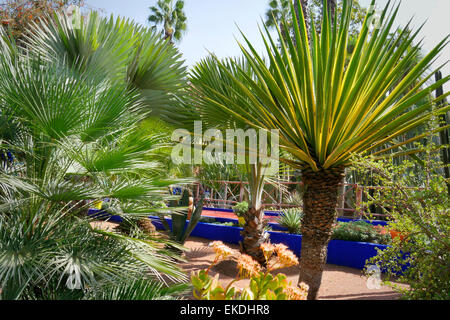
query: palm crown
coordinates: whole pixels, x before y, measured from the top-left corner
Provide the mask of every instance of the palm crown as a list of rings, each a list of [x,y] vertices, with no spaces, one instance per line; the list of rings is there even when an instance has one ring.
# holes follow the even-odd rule
[[[180,41],[186,29],[187,23],[186,25],[187,18],[184,12],[184,0],[177,0],[174,4],[174,0],[158,0],[157,5],[150,7],[151,13],[147,20],[152,24],[163,26],[162,32],[164,33],[164,38],[170,41],[174,40]]]
[[[40,38],[20,50],[0,29],[0,120],[7,126],[0,137],[0,151],[9,150],[14,158],[0,159],[0,277],[1,297],[7,299],[79,299],[99,296],[116,291],[138,290],[148,298],[156,294],[157,282],[163,272],[173,280],[184,279],[184,274],[174,263],[170,254],[161,249],[161,240],[132,238],[115,232],[100,230],[91,225],[92,218],[86,217],[89,201],[110,198],[110,212],[128,219],[140,219],[158,211],[152,204],[156,201],[171,199],[167,188],[175,182],[165,179],[154,154],[162,145],[160,137],[156,134],[149,135],[141,130],[140,124],[145,115],[137,112],[143,103],[139,90],[130,86],[125,77],[118,77],[100,61],[92,49],[103,50],[103,58],[108,58],[107,41],[94,32],[80,32],[94,25],[87,22],[78,29],[68,21],[67,16],[59,15],[54,25],[40,25],[33,31],[45,29]],[[97,32],[112,26],[105,20],[99,20]],[[46,38],[53,29],[59,37]],[[158,50],[158,42],[151,40],[153,50]],[[161,68],[165,64],[152,63],[153,69]],[[150,48],[142,52],[154,53]]]

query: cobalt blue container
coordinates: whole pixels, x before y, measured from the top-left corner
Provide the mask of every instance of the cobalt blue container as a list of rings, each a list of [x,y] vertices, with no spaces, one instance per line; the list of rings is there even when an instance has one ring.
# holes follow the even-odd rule
[[[359,269],[363,269],[367,260],[376,255],[377,255],[377,249],[382,250],[389,246],[384,245],[360,242],[337,240],[331,240],[328,247],[327,263]],[[191,236],[214,240],[218,240],[232,244],[238,244],[242,239],[240,233],[243,228],[200,222],[199,222],[192,232]],[[300,256],[301,248],[302,236],[293,234],[276,232],[269,232],[271,241],[274,245],[280,243],[284,244],[298,256]],[[95,209],[90,209],[89,216],[96,218],[116,222],[122,222],[121,218],[117,216],[113,216],[104,211]],[[159,218],[154,216],[149,216],[155,226],[159,230],[165,229]],[[221,218],[216,218],[216,222],[237,222],[237,219]],[[284,229],[275,224],[270,223],[273,229]],[[171,218],[165,218],[170,228],[172,224]]]
[[[279,244],[280,243],[285,245],[293,252],[299,257],[300,257],[302,238],[302,236],[300,235],[286,233],[274,232],[269,232],[270,236],[271,243],[275,244]]]
[[[367,260],[377,255],[377,249],[382,250],[386,249],[388,247],[384,245],[370,243],[349,241],[337,240],[330,240],[328,247],[327,262],[331,264],[339,265],[359,269],[364,269]]]

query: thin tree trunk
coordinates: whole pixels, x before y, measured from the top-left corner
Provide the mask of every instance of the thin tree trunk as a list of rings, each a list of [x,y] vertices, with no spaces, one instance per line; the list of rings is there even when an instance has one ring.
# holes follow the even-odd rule
[[[339,187],[339,183],[342,183],[344,178],[344,169],[335,169],[333,170],[314,172],[310,170],[303,170],[303,181],[306,187],[303,199],[304,211],[304,215],[302,223],[302,241],[298,283],[304,282],[309,285],[308,300],[316,300],[321,283],[323,270],[326,263],[327,253],[327,247],[332,235],[332,229],[337,217],[337,206]]]
[[[265,259],[262,251],[260,247],[262,243],[268,242],[268,233],[264,233],[264,212],[262,209],[256,210],[255,208],[251,208],[244,214],[245,224],[241,233],[243,240],[240,244],[240,248],[243,253],[250,255],[253,259],[257,261],[261,264],[265,264]]]
[[[444,177],[446,178],[447,188],[448,195],[450,196],[450,181],[449,183],[450,175],[450,147],[442,148],[441,155],[442,160],[444,167]],[[440,145],[449,145],[450,141],[449,136],[449,130],[440,130]],[[439,120],[439,126],[442,127],[449,123],[448,114],[441,114]],[[436,89],[436,99],[444,94],[442,85]],[[439,70],[435,74],[435,81],[437,82],[442,79],[442,74]],[[445,99],[437,103],[441,106],[447,104]]]

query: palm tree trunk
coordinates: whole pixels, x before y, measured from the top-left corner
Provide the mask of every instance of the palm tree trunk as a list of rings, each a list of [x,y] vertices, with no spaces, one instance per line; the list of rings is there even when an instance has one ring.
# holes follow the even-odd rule
[[[308,300],[315,300],[321,283],[323,270],[326,263],[327,253],[327,247],[332,235],[332,229],[337,217],[337,212],[336,208],[338,199],[339,183],[342,183],[344,176],[344,168],[336,169],[331,170],[315,172],[308,169],[302,172],[303,179],[306,189],[303,197],[304,209],[304,215],[302,223],[302,239],[301,256],[299,269],[299,284],[303,282],[309,285]]]
[[[450,176],[450,147],[444,147],[441,151],[441,156],[442,162],[444,166],[444,176],[446,180],[447,188],[447,192],[450,197],[450,180],[449,182]],[[439,131],[440,137],[440,145],[442,146],[450,144],[449,131],[448,129]],[[448,113],[440,115],[439,120],[439,126],[442,127],[449,124],[448,117]],[[442,97],[444,93],[442,85],[436,89],[436,98]],[[442,79],[442,74],[439,70],[435,74],[435,81],[437,82]],[[438,103],[439,106],[443,106],[448,102],[444,99]]]
[[[264,232],[265,225],[264,214],[261,201],[264,188],[264,181],[265,183],[264,174],[265,170],[261,163],[256,164],[250,164],[247,168],[247,174],[250,194],[249,195],[250,204],[249,209],[243,216],[245,220],[245,224],[241,233],[243,239],[240,243],[240,248],[241,252],[250,255],[255,260],[263,265],[266,262],[260,246],[263,243],[267,242],[269,239],[269,234]]]
[[[262,243],[268,242],[268,234],[264,232],[264,211],[260,209],[251,208],[244,214],[245,224],[241,233],[244,241],[240,242],[241,252],[250,255],[253,259],[257,261],[261,264],[265,264],[265,259],[262,251],[260,247]]]

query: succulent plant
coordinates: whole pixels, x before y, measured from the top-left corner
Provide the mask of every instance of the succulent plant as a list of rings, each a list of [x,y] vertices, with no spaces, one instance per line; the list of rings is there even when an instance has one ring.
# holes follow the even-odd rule
[[[301,209],[299,208],[290,208],[282,211],[282,212],[277,219],[278,224],[283,227],[287,229],[289,233],[298,234],[300,233],[301,224],[302,224],[303,213]]]

